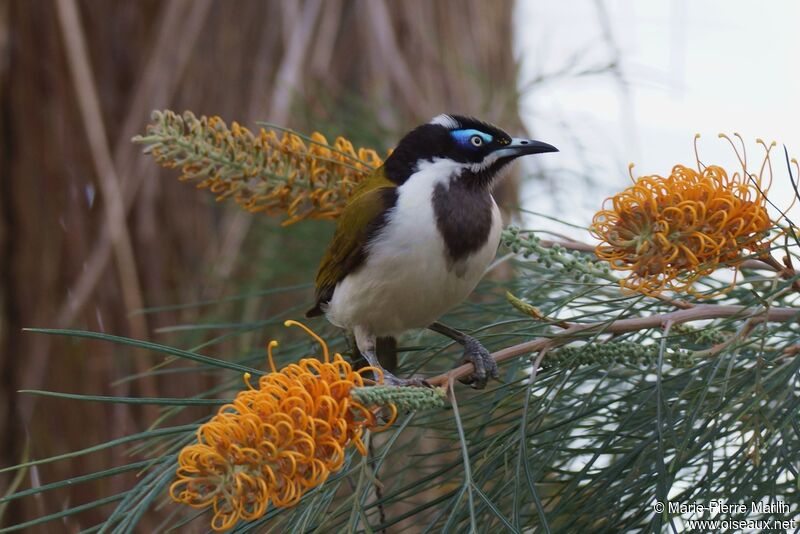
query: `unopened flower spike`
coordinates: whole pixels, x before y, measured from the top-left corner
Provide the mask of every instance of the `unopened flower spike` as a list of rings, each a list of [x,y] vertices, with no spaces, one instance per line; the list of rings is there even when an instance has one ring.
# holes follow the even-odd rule
[[[372,386],[352,389],[351,397],[368,406],[381,406],[388,405],[395,406],[398,411],[409,411],[444,407],[447,392],[445,388],[439,387],[407,387],[385,386]]]
[[[372,171],[384,162],[376,151],[366,148],[356,149],[349,140],[339,137],[331,144],[321,133],[315,132],[306,138],[293,131],[273,126],[261,128],[255,133],[235,122],[229,128],[220,117],[197,117],[190,112],[179,114],[168,110],[155,112],[145,135],[135,137],[133,141],[146,145],[145,152],[150,153],[159,164],[166,168],[181,168],[180,180],[196,182],[198,188],[206,188],[220,201],[231,198],[246,211],[284,216],[283,226],[307,219],[336,219],[356,187]]]
[[[302,323],[287,321],[286,326],[299,326],[320,343],[325,359],[305,358],[277,370],[273,356],[276,340],[266,346],[270,372],[260,377],[257,385],[252,384],[250,373],[244,375],[245,389],[239,392],[231,403],[223,406],[213,418],[198,429],[196,443],[186,446],[178,456],[177,480],[169,487],[172,500],[200,509],[212,508],[211,528],[218,531],[230,529],[240,520],[254,520],[263,515],[269,506],[288,507],[295,505],[306,492],[324,483],[331,474],[340,470],[346,462],[346,449],[352,446],[364,455],[368,452],[361,438],[366,430],[378,432],[392,426],[398,409],[388,401],[375,409],[352,395],[354,389],[363,389],[374,370],[370,366],[355,371],[338,353],[331,358],[326,342]],[[379,424],[378,417],[384,406],[389,412],[386,424]]]

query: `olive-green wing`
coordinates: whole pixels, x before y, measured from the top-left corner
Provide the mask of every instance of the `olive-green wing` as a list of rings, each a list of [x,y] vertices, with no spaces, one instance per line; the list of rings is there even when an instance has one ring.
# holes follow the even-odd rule
[[[397,194],[396,185],[385,177],[383,168],[379,168],[359,186],[340,216],[334,236],[323,258],[316,276],[316,306],[306,313],[307,318],[323,314],[321,306],[327,303],[332,297],[335,287],[342,279],[361,265],[366,258],[366,247],[370,239],[385,223],[385,214],[395,205]]]

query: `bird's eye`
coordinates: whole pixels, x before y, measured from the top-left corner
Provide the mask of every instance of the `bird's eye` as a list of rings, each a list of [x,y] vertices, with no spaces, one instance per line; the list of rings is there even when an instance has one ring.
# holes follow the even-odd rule
[[[484,141],[481,137],[477,135],[474,135],[470,137],[470,142],[473,146],[478,147],[482,146]]]

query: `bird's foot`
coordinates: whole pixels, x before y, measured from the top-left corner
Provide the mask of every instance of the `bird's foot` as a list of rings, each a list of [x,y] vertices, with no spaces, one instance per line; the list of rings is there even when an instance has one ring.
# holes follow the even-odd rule
[[[463,383],[471,385],[474,389],[484,389],[489,378],[499,378],[499,370],[496,362],[491,356],[490,352],[476,339],[469,336],[465,336],[463,358],[459,365],[466,363],[472,363],[474,367],[473,373],[459,380]]]
[[[414,377],[406,379],[400,378],[384,370],[383,373],[383,385],[398,387],[432,387],[424,378]],[[379,379],[376,372],[376,383]]]
[[[432,387],[423,378],[414,378],[404,379],[397,377],[390,372],[383,368],[373,350],[361,350],[362,354],[373,369],[374,379],[376,384],[399,387]]]

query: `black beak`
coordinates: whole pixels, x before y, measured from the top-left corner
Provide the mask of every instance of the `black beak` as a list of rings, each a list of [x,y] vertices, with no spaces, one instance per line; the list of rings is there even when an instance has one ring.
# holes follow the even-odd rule
[[[500,150],[503,151],[509,151],[509,155],[519,156],[552,152],[558,152],[559,150],[555,147],[547,143],[530,139],[518,138],[512,138],[511,143]]]

